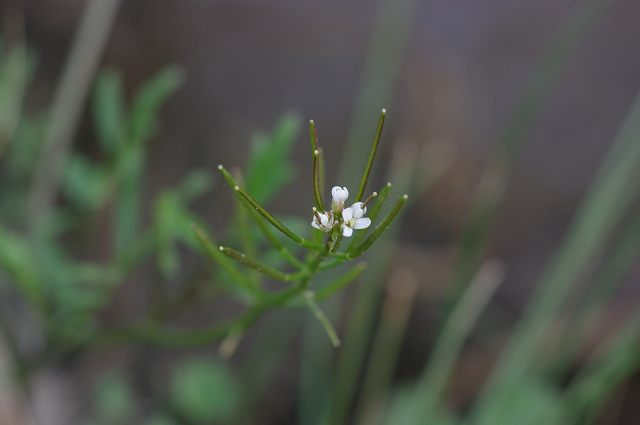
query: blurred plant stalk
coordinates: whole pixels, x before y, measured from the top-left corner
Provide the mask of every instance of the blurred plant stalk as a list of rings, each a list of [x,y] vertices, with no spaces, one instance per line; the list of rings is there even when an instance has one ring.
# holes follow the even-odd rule
[[[120,4],[120,0],[88,0],[68,59],[56,91],[50,113],[49,123],[34,181],[27,212],[34,226],[38,219],[47,215],[58,193],[64,167],[90,87]]]

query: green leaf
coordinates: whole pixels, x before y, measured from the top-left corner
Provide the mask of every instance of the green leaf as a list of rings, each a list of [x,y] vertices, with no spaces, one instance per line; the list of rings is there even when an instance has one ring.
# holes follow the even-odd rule
[[[181,85],[184,79],[182,71],[177,66],[170,66],[161,71],[153,77],[141,88],[132,105],[129,138],[133,144],[143,143],[154,135],[158,125],[157,121],[157,117],[159,109],[165,102],[169,96],[173,94]]]
[[[241,398],[241,387],[232,372],[223,364],[212,360],[197,359],[186,361],[178,365],[173,374],[170,392],[171,402],[178,412],[188,420],[198,424],[210,423],[218,421],[228,421],[237,413]]]
[[[104,378],[98,385],[96,396],[96,409],[102,422],[114,424],[119,423],[125,423],[134,410],[132,389],[124,377],[115,375]]]
[[[33,256],[27,240],[19,235],[12,232],[0,226],[0,272],[6,273],[16,286],[19,291],[33,304],[39,304],[42,300],[42,290],[41,277],[33,266],[32,259]]]
[[[21,117],[22,109],[22,105],[24,101],[26,89],[31,77],[35,62],[32,52],[23,47],[15,47],[4,56],[0,62],[0,154],[2,152],[6,142],[11,139]]]
[[[270,137],[261,133],[254,135],[251,146],[246,174],[246,188],[253,198],[262,203],[268,202],[283,186],[291,181],[295,174],[295,169],[289,158],[295,139],[300,129],[300,119],[296,114],[288,113],[281,118]]]
[[[99,207],[106,198],[108,191],[108,178],[107,174],[103,168],[97,165],[92,164],[89,160],[79,155],[73,155],[67,160],[67,164],[63,176],[63,191],[72,202],[84,208],[94,208]]]
[[[110,70],[105,70],[99,76],[96,82],[95,93],[93,99],[93,112],[97,135],[99,140],[106,152],[112,153],[124,142],[126,135],[126,125],[125,121],[126,111],[126,106],[123,99],[123,94],[122,81],[120,76],[116,71]]]

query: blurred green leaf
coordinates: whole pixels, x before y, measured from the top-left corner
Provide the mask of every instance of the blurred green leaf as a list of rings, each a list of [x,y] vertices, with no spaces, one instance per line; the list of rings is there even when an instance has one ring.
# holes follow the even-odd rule
[[[104,70],[98,77],[96,82],[95,93],[93,99],[93,112],[97,135],[100,142],[106,152],[112,153],[125,141],[126,135],[126,124],[125,120],[126,112],[126,107],[123,94],[122,81],[120,76],[115,70]]]
[[[43,115],[37,115],[39,116],[23,117],[16,131],[9,147],[8,155],[10,159],[6,164],[9,173],[14,184],[19,184],[23,186],[29,183],[29,179],[38,159],[39,150],[47,127],[47,118]]]
[[[66,167],[64,172],[62,185],[64,193],[75,204],[83,208],[94,208],[99,207],[106,197],[108,193],[109,186],[108,176],[105,170],[100,166],[92,163],[84,157],[79,155],[73,155],[68,158]]]
[[[500,413],[501,422],[507,424],[532,425],[554,423],[558,418],[560,397],[558,391],[547,385],[534,376],[533,376],[521,382],[519,390],[512,393],[506,411]]]
[[[177,189],[164,191],[156,202],[154,210],[154,228],[155,236],[158,247],[158,265],[163,275],[167,278],[174,277],[179,269],[179,257],[176,243],[179,241],[197,249],[198,243],[193,234],[191,224],[200,220],[188,209],[188,203],[197,197],[205,193],[210,189],[212,180],[210,173],[203,171],[194,171],[187,176]]]
[[[20,121],[26,88],[30,80],[35,62],[33,53],[23,46],[16,46],[2,55],[0,63],[0,155],[12,136]]]
[[[167,98],[175,92],[183,82],[184,78],[182,71],[177,66],[169,66],[151,78],[140,90],[134,100],[131,109],[131,118],[129,134],[130,141],[135,144],[143,143],[153,136],[158,127],[157,117],[159,108],[166,102]]]
[[[177,67],[167,67],[156,75],[141,88],[134,100],[130,112],[129,130],[126,145],[118,151],[117,170],[119,189],[116,211],[116,246],[119,253],[123,252],[138,235],[138,226],[140,218],[140,209],[142,194],[142,182],[145,160],[145,142],[154,135],[157,127],[157,118],[159,109],[166,100],[181,85],[183,78],[182,74]]]
[[[229,369],[224,364],[211,360],[197,359],[195,360],[188,360],[178,365],[174,372],[171,387],[171,400],[176,409],[187,419],[196,423],[209,423],[220,421],[230,420],[236,412],[241,400],[241,392],[239,384]]]
[[[128,418],[130,417],[134,410],[133,395],[131,387],[123,376],[116,375],[107,377],[99,382],[95,398],[96,409],[101,422],[109,424],[126,423]]]
[[[177,425],[177,423],[170,418],[166,416],[160,415],[154,415],[147,423],[146,421],[146,425]]]
[[[297,115],[291,113],[283,115],[270,136],[260,133],[256,134],[252,140],[246,174],[246,187],[251,196],[260,203],[266,203],[286,184],[292,180],[295,173],[295,169],[289,158],[295,139],[300,129],[300,119]]]
[[[177,191],[183,203],[188,203],[205,194],[211,189],[213,180],[210,170],[200,170],[193,170],[188,174],[178,188]]]
[[[36,305],[41,303],[42,299],[42,290],[41,277],[38,272],[39,270],[33,266],[32,255],[28,241],[23,237],[0,226],[0,270],[4,271],[27,300]]]

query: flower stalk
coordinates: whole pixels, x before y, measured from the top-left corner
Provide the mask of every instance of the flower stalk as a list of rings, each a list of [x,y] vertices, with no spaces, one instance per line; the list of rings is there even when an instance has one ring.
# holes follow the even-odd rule
[[[312,209],[311,225],[315,230],[315,241],[309,240],[291,230],[256,201],[221,164],[218,169],[240,204],[249,212],[248,216],[254,220],[267,241],[290,264],[296,268],[296,272],[286,273],[258,260],[253,256],[221,244],[217,249],[201,229],[194,227],[196,236],[212,259],[227,271],[242,289],[253,296],[253,304],[237,322],[232,322],[227,329],[227,337],[232,330],[238,336],[264,312],[274,307],[305,305],[322,326],[335,347],[340,346],[340,338],[316,301],[326,299],[357,279],[365,268],[365,263],[359,263],[330,284],[321,287],[317,292],[312,289],[313,281],[319,272],[334,267],[364,254],[390,226],[407,201],[407,194],[401,197],[382,221],[366,237],[366,231],[377,218],[390,193],[391,187],[390,182],[379,191],[363,198],[377,152],[387,111],[382,109],[376,133],[360,183],[354,204],[348,205],[349,191],[346,187],[334,186],[331,191],[331,208],[327,210],[322,197],[323,177],[322,153],[318,145],[317,132],[313,119],[309,123],[309,133],[312,156],[312,170],[314,205]],[[290,283],[289,287],[274,293],[252,286],[252,282],[231,263],[229,258],[274,280]],[[309,253],[300,261],[269,228],[273,227]],[[352,238],[347,250],[340,250],[344,238]]]

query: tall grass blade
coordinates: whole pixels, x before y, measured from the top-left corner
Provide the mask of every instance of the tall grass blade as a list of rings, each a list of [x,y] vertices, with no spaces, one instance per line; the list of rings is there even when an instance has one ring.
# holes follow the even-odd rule
[[[637,96],[611,150],[597,174],[583,204],[576,215],[561,246],[540,281],[538,287],[500,360],[500,366],[491,377],[480,397],[476,414],[478,424],[488,425],[496,422],[523,378],[533,366],[547,330],[565,301],[570,289],[597,252],[601,245],[630,205],[637,190],[634,184],[640,176],[640,96]]]

